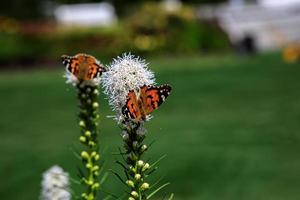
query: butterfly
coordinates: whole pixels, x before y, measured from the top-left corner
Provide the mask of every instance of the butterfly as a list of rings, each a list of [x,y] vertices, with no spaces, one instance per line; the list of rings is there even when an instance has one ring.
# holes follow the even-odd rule
[[[158,108],[166,99],[169,95],[172,89],[170,85],[153,86],[149,86],[145,85],[141,87],[140,87],[138,91],[132,90],[128,92],[126,104],[123,106],[122,110],[122,114],[127,118],[131,119],[136,120],[136,121],[145,120],[147,115],[148,115]]]
[[[81,81],[85,81],[93,79],[98,77],[101,76],[102,72],[104,72],[107,70],[100,63],[96,58],[90,55],[80,53],[73,56],[62,55],[62,63],[65,65],[67,70],[75,76]]]

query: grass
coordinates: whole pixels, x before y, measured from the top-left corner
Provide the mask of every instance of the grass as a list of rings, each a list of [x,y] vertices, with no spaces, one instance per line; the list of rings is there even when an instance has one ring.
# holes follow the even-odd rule
[[[300,199],[299,187],[300,183],[300,122],[300,66],[284,64],[278,55],[264,55],[252,57],[236,58],[230,56],[216,57],[161,58],[149,59],[151,69],[156,72],[158,83],[171,83],[174,89],[172,94],[164,105],[154,114],[154,118],[147,125],[149,132],[147,142],[155,141],[147,156],[153,161],[165,153],[168,156],[161,162],[157,175],[172,183],[160,195],[175,193],[175,199],[190,200],[253,200],[295,200]],[[0,129],[0,174],[1,178],[0,185],[1,199],[12,199],[29,200],[38,198],[40,189],[41,173],[54,164],[60,164],[76,178],[76,167],[79,163],[71,153],[76,146],[79,133],[76,124],[76,95],[72,87],[65,84],[62,76],[63,70],[2,72],[0,76],[0,100],[1,106]],[[113,114],[107,106],[107,100],[101,100],[101,142],[105,169],[117,168],[112,162],[119,157],[112,155],[120,144],[119,130],[113,121],[104,116]],[[122,192],[124,188],[113,175],[109,176],[102,188],[115,193]]]

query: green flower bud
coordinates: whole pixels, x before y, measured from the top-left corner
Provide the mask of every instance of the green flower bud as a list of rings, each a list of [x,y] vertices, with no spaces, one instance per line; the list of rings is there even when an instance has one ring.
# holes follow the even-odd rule
[[[94,150],[91,154],[92,157],[95,157],[97,154]]]
[[[94,175],[97,176],[99,176],[99,172],[98,171],[94,171]]]
[[[134,188],[134,182],[131,180],[127,180],[126,183],[127,185],[133,188]]]
[[[132,172],[136,173],[136,169],[132,166],[129,167],[129,168]]]
[[[139,174],[135,174],[134,178],[137,180],[140,180],[141,179],[141,175]]]
[[[88,104],[91,104],[92,102],[91,98],[90,100],[89,98],[87,101]]]
[[[144,151],[148,148],[147,147],[144,143],[144,145],[142,145],[141,150]]]
[[[140,188],[142,190],[150,189],[149,188],[149,184],[147,183],[143,183]]]
[[[88,180],[90,181],[87,181],[88,186],[89,185],[93,185],[94,182],[92,180]]]
[[[139,196],[137,192],[136,191],[132,191],[131,194],[133,197],[138,198]]]
[[[91,141],[89,141],[88,145],[89,143],[89,146],[95,146],[95,142]]]
[[[97,156],[96,154],[94,158],[96,161],[100,159],[100,157],[98,153]]]
[[[92,186],[93,189],[96,189],[100,187],[100,184],[98,183],[94,183]]]
[[[82,193],[82,195],[81,196],[86,199],[87,198],[87,194],[86,193]]]
[[[92,106],[94,107],[92,108],[98,108],[99,106],[100,105],[96,102],[93,102]]]
[[[91,132],[90,131],[86,131],[85,134],[86,137],[91,137]]]
[[[96,95],[99,95],[99,93],[98,89],[94,89],[93,93]]]
[[[81,97],[84,99],[87,97],[86,94],[81,94]]]
[[[99,166],[97,165],[95,165],[92,170],[95,171],[99,170]]]
[[[83,143],[86,142],[86,137],[82,136],[80,136],[79,140],[81,140],[79,141]]]
[[[86,164],[86,168],[90,169],[92,166],[92,164],[88,163]]]
[[[81,157],[85,159],[89,159],[89,155],[86,151],[82,151],[81,153]]]
[[[82,119],[79,123],[80,128],[81,127],[85,127],[85,123]]]
[[[139,160],[137,163],[137,164],[139,167],[143,167],[144,163],[142,160]]]
[[[145,163],[142,169],[142,171],[147,171],[145,170],[149,169],[150,166],[149,163]]]
[[[136,200],[132,197],[129,197],[128,200]]]

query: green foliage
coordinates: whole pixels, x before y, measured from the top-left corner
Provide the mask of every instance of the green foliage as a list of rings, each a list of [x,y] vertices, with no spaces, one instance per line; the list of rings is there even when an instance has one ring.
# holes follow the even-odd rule
[[[212,51],[217,52],[229,50],[229,42],[225,34],[220,30],[216,24],[205,22],[200,22],[196,20],[194,11],[191,7],[185,6],[180,10],[175,12],[169,12],[162,8],[160,4],[156,3],[148,3],[136,8],[135,14],[125,19],[115,26],[107,28],[68,28],[60,27],[50,23],[46,24],[29,24],[26,26],[20,22],[8,18],[0,19],[0,41],[5,47],[0,50],[0,61],[23,60],[55,60],[63,54],[75,54],[79,52],[83,52],[95,55],[100,55],[102,58],[107,60],[126,51],[130,51],[144,55],[167,54],[188,54],[198,52],[203,52]]]
[[[206,22],[198,22],[196,19],[195,12],[192,7],[184,6],[179,11],[167,11],[157,3],[146,3],[141,6],[134,15],[127,19],[126,22],[131,32],[131,36],[133,43],[133,48],[142,53],[159,53],[163,52],[168,53],[187,53],[210,50],[221,51],[228,49],[229,45],[229,41],[224,33],[216,25]]]
[[[281,61],[280,55],[262,56],[238,58],[221,56],[201,57],[176,57],[150,59],[150,68],[154,70],[160,83],[169,82],[174,88],[171,98],[154,113],[154,118],[146,125],[149,132],[146,143],[150,143],[155,140],[147,156],[158,159],[163,151],[168,156],[160,162],[159,174],[172,183],[164,191],[168,194],[175,191],[175,199],[182,200],[254,200],[283,200],[291,200],[300,199],[299,189],[300,183],[299,167],[300,163],[299,150],[300,114],[300,72],[298,64],[288,65]],[[59,164],[76,178],[78,160],[71,156],[73,142],[78,140],[78,128],[73,124],[77,121],[74,110],[76,103],[74,87],[65,88],[62,70],[2,72],[0,76],[1,113],[0,122],[0,149],[2,153],[0,160],[0,174],[4,181],[0,182],[1,198],[21,200],[38,199],[42,172],[54,164]],[[113,114],[102,94],[101,105],[101,126],[101,150],[104,161],[104,171],[114,165],[114,157],[110,152],[117,152],[120,141],[119,130],[112,119],[103,116]],[[111,174],[102,186],[103,191],[119,191],[124,186]],[[100,192],[100,198],[107,196]],[[163,195],[162,190],[158,195]]]

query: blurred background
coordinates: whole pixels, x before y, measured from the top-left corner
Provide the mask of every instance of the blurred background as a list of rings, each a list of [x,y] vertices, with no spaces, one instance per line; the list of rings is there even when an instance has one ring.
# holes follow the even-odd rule
[[[0,13],[0,101],[1,105],[0,126],[0,174],[2,178],[0,185],[1,199],[39,199],[42,172],[57,163],[76,178],[76,167],[81,163],[72,154],[78,147],[77,107],[76,94],[73,87],[64,83],[64,68],[60,61],[61,54],[73,55],[80,52],[92,54],[105,64],[124,52],[130,52],[146,59],[159,84],[168,83],[173,86],[173,92],[164,105],[154,113],[154,118],[146,125],[149,132],[146,143],[155,141],[147,155],[151,162],[166,154],[151,182],[161,177],[165,182],[170,181],[171,185],[160,193],[156,199],[162,199],[166,194],[175,193],[175,199],[182,200],[284,200],[298,200],[300,183],[300,89],[300,0],[179,0],[147,1],[139,0],[129,1],[113,0],[109,1],[89,0],[11,0],[1,2]],[[101,140],[104,169],[120,170],[113,162],[120,157],[113,154],[121,144],[120,131],[113,120],[105,116],[113,115],[103,94],[101,100]],[[111,173],[103,186],[104,191],[120,195],[125,188]],[[107,194],[102,191],[101,199]]]

